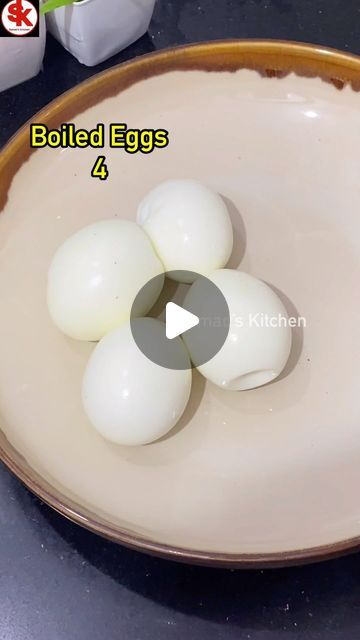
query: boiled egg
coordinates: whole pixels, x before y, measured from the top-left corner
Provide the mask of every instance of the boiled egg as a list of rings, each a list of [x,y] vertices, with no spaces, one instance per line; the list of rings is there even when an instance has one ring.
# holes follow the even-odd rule
[[[291,328],[286,310],[281,300],[268,285],[252,276],[236,270],[220,269],[213,272],[207,276],[221,291],[228,305],[229,311],[229,329],[225,342],[216,355],[204,364],[199,365],[198,369],[204,377],[223,389],[232,390],[244,390],[258,387],[272,381],[279,376],[286,364],[290,353],[292,338]],[[196,299],[201,295],[202,279],[198,279],[190,288],[184,302],[184,307],[191,308],[196,305]],[[191,355],[191,342],[188,346]],[[187,342],[185,332],[183,341]]]
[[[48,307],[52,320],[61,331],[70,337],[81,340],[97,341],[110,331],[129,318],[133,301],[138,292],[149,280],[163,273],[164,269],[152,246],[148,236],[134,221],[110,219],[98,222],[85,227],[66,240],[55,253],[48,274],[47,299]],[[162,278],[155,278],[153,286],[146,289],[147,295],[142,297],[142,306],[137,308],[137,313],[142,316],[150,309],[160,293],[163,282]]]
[[[172,341],[172,348],[178,351],[183,359],[187,360],[188,368],[179,370],[166,368],[157,364],[144,355],[134,340],[130,323],[126,323],[103,338],[96,346],[90,358],[84,376],[82,390],[83,406],[91,424],[104,438],[121,445],[142,445],[154,441],[163,436],[178,422],[186,407],[190,395],[192,374],[190,360],[180,336]],[[148,340],[154,343],[162,344],[165,328],[163,323],[153,318],[138,318],[131,322],[142,326],[136,328],[146,334]]]
[[[196,180],[167,180],[148,193],[138,207],[137,221],[148,235],[167,272],[180,272],[169,276],[173,279],[182,282],[193,282],[195,275],[180,273],[185,271],[204,275],[227,264],[233,245],[233,230],[228,210],[221,196]]]

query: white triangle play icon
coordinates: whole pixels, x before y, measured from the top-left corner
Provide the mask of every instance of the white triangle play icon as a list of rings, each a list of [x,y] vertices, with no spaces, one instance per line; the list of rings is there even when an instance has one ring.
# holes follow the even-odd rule
[[[199,324],[199,318],[195,315],[172,302],[166,303],[166,337],[169,339],[173,339],[178,336]]]

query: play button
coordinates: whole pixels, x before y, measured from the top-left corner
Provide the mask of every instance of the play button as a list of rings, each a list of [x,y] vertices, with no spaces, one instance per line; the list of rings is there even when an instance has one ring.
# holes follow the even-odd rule
[[[166,304],[166,337],[171,340],[191,329],[199,324],[199,318],[194,314],[184,309],[175,303],[170,302]]]
[[[228,305],[221,291],[210,279],[194,272],[184,272],[181,276],[182,283],[173,280],[179,276],[179,272],[165,273],[165,282],[158,300],[147,316],[159,319],[162,323],[155,339],[153,331],[151,339],[146,330],[148,323],[138,322],[139,310],[147,306],[147,301],[154,298],[154,292],[162,288],[163,275],[157,276],[148,281],[137,294],[132,307],[130,321],[133,338],[139,348],[146,357],[157,364],[170,369],[185,369],[190,367],[188,352],[191,353],[192,365],[199,366],[214,357],[222,347],[228,335],[230,321]],[[184,284],[193,281],[192,285]]]

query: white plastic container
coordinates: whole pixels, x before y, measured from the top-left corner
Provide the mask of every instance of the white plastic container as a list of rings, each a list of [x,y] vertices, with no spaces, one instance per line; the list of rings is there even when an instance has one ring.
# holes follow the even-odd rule
[[[83,0],[70,5],[62,7],[46,14],[48,29],[61,44],[82,63],[88,66],[93,66],[111,57],[138,39],[147,31],[155,5],[155,0]]]
[[[45,50],[46,36],[46,27],[44,17],[41,17],[39,27],[39,37],[14,37],[0,38],[0,91],[3,91],[35,76],[39,73],[42,65]]]

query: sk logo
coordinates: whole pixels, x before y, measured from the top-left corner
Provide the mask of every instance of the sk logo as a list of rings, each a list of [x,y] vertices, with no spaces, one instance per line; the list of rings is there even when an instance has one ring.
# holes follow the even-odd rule
[[[5,31],[0,32],[0,36],[24,36],[29,35],[34,36],[38,35],[39,31],[38,21],[39,19],[39,5],[38,0],[9,0],[11,1],[6,3],[1,12],[1,19],[2,25]]]

